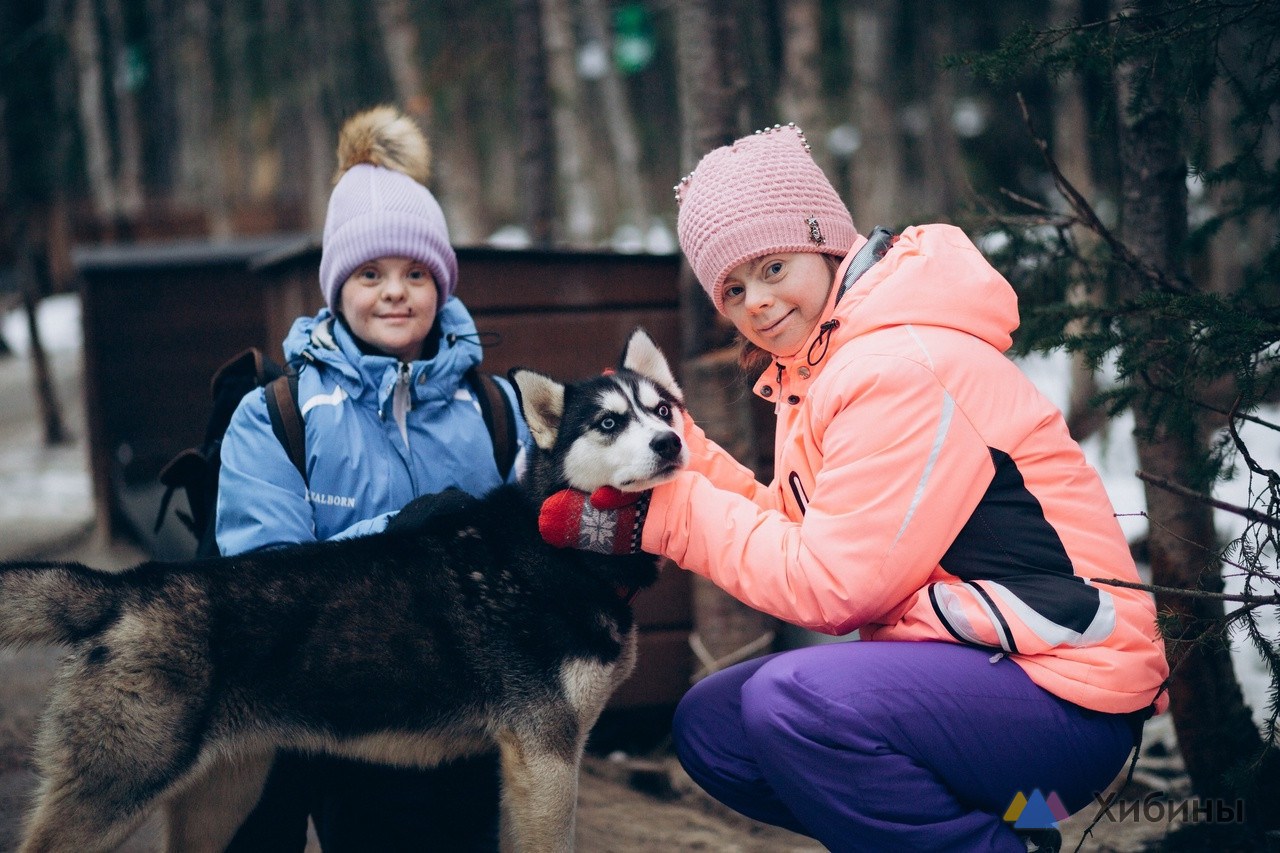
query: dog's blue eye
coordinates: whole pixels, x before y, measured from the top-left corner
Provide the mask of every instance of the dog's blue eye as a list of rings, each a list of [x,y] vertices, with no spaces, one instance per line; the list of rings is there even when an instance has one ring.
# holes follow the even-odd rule
[[[671,410],[669,406],[665,404],[660,404],[654,412],[661,418],[669,421],[671,417]]]
[[[607,432],[613,431],[617,426],[617,421],[611,417],[606,417],[600,420],[598,425],[601,430]]]

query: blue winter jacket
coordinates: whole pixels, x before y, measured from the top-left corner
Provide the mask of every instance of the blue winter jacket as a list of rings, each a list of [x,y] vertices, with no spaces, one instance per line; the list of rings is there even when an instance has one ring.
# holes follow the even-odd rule
[[[463,375],[483,359],[473,320],[461,302],[454,297],[439,312],[440,342],[435,358],[403,364],[393,357],[362,353],[349,331],[324,308],[317,316],[297,319],[284,342],[285,357],[300,368],[298,401],[305,421],[307,486],[271,428],[263,389],[255,389],[242,400],[232,418],[221,448],[222,465],[218,489],[216,536],[221,554],[236,554],[272,546],[361,535],[384,529],[388,518],[413,498],[454,486],[479,497],[501,483],[491,443],[474,391]],[[509,480],[515,480],[530,439],[510,384],[498,379],[516,412],[519,453]],[[399,383],[404,419],[404,433],[395,416],[397,387]]]

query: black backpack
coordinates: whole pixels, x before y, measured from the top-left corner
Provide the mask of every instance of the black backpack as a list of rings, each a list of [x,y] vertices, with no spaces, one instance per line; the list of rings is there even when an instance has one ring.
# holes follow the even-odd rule
[[[307,478],[304,423],[297,398],[298,380],[296,371],[290,366],[283,368],[256,348],[250,348],[235,356],[216,371],[211,382],[213,403],[202,444],[179,453],[164,466],[159,475],[160,482],[166,487],[156,519],[155,532],[163,525],[174,492],[180,488],[186,492],[190,513],[176,511],[177,518],[196,536],[196,557],[216,556],[215,519],[221,443],[234,412],[243,397],[255,388],[263,386],[273,431],[305,482]],[[509,475],[517,452],[515,415],[509,398],[492,375],[471,368],[465,376],[475,392],[486,427],[490,435],[499,472],[504,481]]]

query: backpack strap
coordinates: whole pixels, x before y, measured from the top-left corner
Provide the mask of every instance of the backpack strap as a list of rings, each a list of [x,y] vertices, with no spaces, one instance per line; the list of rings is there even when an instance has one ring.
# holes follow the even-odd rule
[[[510,474],[517,451],[515,414],[509,398],[492,374],[480,372],[471,367],[465,375],[475,391],[483,419],[492,441],[494,456],[501,477],[505,481]]]
[[[307,481],[306,462],[305,427],[298,401],[298,373],[290,366],[282,375],[270,381],[265,387],[266,403],[273,431],[306,484]]]

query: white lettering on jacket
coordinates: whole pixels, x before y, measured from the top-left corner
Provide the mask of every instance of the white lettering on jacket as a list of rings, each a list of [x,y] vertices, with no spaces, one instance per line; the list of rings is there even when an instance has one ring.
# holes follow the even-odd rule
[[[343,496],[325,494],[308,490],[307,497],[314,504],[328,506],[335,506],[345,508],[354,508],[356,504],[355,498]]]

